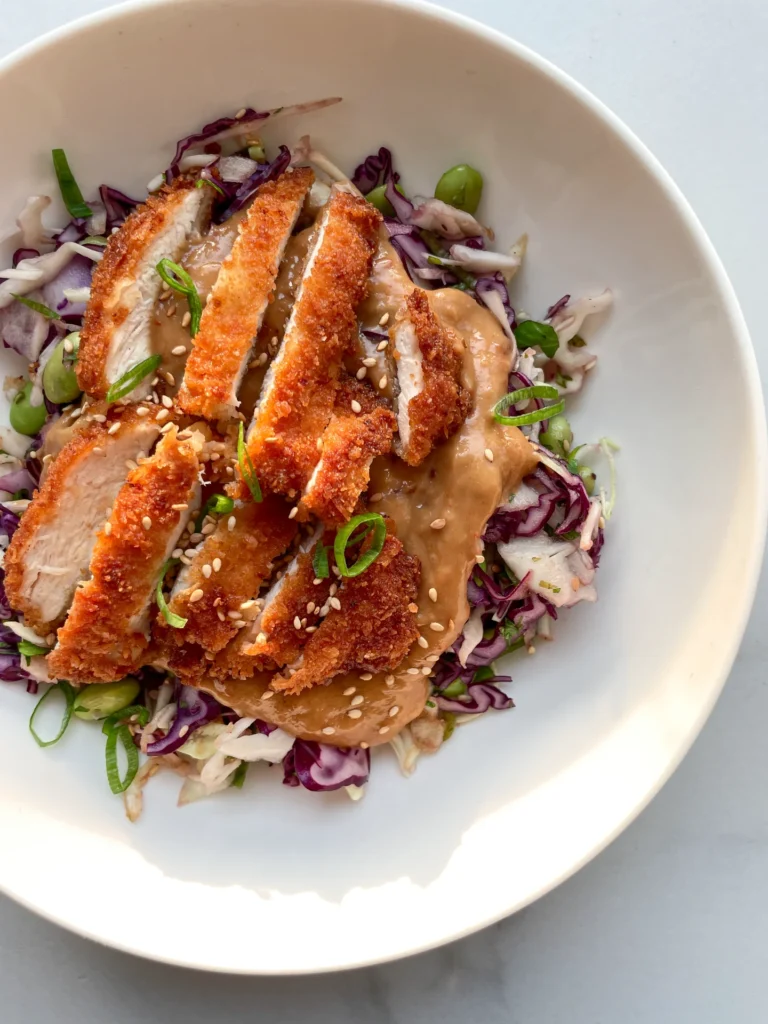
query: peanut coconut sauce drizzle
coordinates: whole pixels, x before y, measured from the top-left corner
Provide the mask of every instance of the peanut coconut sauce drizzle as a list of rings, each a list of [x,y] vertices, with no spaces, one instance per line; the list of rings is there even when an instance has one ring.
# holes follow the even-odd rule
[[[416,616],[422,638],[397,670],[372,675],[363,671],[346,674],[294,696],[275,693],[269,689],[272,673],[262,673],[246,682],[234,679],[202,686],[242,716],[256,716],[305,738],[341,746],[378,745],[386,742],[422,712],[431,685],[427,674],[439,656],[460,634],[469,612],[465,583],[482,547],[481,535],[488,518],[518,485],[521,479],[535,468],[536,458],[520,430],[497,425],[492,416],[493,404],[505,393],[512,362],[512,346],[492,315],[467,294],[454,289],[443,289],[429,293],[435,313],[463,340],[463,382],[473,395],[473,409],[458,434],[434,450],[422,465],[413,469],[394,456],[379,458],[373,463],[369,495],[382,495],[369,506],[393,519],[406,550],[421,560],[422,572]],[[374,329],[388,313],[393,320],[405,295],[413,287],[388,243],[382,243],[375,260],[369,295],[359,312],[363,329]],[[492,462],[483,455],[487,448],[495,454]],[[364,700],[349,698],[350,687]],[[337,593],[343,609],[344,584]]]

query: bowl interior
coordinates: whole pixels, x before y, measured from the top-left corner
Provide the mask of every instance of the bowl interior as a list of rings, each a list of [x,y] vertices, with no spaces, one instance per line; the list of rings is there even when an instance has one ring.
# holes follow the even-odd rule
[[[305,133],[347,170],[380,144],[391,145],[408,193],[430,194],[442,170],[465,159],[484,171],[486,186],[481,216],[506,248],[524,231],[530,239],[526,265],[514,284],[513,301],[537,316],[559,296],[612,288],[616,307],[591,334],[600,363],[571,411],[578,440],[608,435],[620,443],[617,511],[609,526],[596,606],[580,606],[557,623],[556,641],[509,663],[517,709],[461,729],[437,758],[423,758],[411,780],[402,780],[389,750],[377,753],[365,801],[282,789],[278,770],[253,770],[244,790],[175,811],[176,777],[153,780],[140,824],[131,826],[105,784],[100,731],[74,727],[57,747],[40,752],[25,729],[32,700],[16,686],[4,685],[0,705],[0,833],[0,885],[30,906],[86,934],[141,954],[221,970],[279,972],[320,970],[386,959],[454,938],[526,904],[587,860],[627,823],[676,765],[708,714],[733,658],[751,601],[762,542],[764,457],[761,413],[748,339],[727,281],[703,234],[671,183],[621,126],[581,90],[524,49],[449,15],[414,5],[351,0],[179,0],[155,5],[133,5],[60,34],[0,68],[0,136],[13,159],[4,161],[0,225],[10,226],[29,193],[56,193],[48,158],[52,146],[64,146],[86,196],[103,180],[136,194],[167,164],[175,139],[212,118],[250,104],[260,109],[335,94],[345,103],[304,120],[277,120],[265,134],[273,144]],[[88,865],[87,885],[66,886],[70,871],[51,871],[52,852],[57,865]],[[142,907],[158,910],[173,929],[150,925]],[[729,412],[712,425],[712,407]]]

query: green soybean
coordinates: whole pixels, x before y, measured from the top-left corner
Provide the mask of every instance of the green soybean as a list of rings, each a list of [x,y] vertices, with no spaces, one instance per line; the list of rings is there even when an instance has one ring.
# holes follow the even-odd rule
[[[12,428],[19,433],[29,436],[37,434],[43,426],[48,416],[44,402],[36,406],[31,404],[30,399],[32,384],[29,380],[22,390],[16,394],[11,405],[9,417]]]
[[[384,216],[389,217],[395,216],[395,210],[386,195],[386,184],[383,184],[373,189],[365,196],[366,200],[376,207]],[[394,187],[401,195],[405,194],[399,184]]]
[[[118,682],[101,684],[92,684],[85,687],[78,692],[75,699],[74,713],[78,718],[91,721],[101,719],[117,712],[130,705],[136,698],[140,690],[140,685],[135,679],[128,677]]]
[[[251,159],[261,163],[266,162],[266,154],[262,143],[254,144],[248,147],[248,155]]]
[[[467,685],[460,679],[456,679],[443,690],[441,692],[441,696],[449,698],[455,698],[467,693]]]
[[[466,164],[459,164],[446,171],[439,180],[435,189],[435,198],[447,204],[471,214],[475,213],[480,203],[483,187],[483,179],[481,174],[474,168]]]
[[[75,401],[81,394],[73,364],[72,356],[79,346],[79,333],[75,332],[57,344],[43,371],[43,388],[48,399],[55,404],[64,404]]]
[[[559,414],[550,419],[547,431],[542,432],[540,439],[542,443],[560,456],[565,457],[573,442],[573,433],[568,420],[564,415]]]

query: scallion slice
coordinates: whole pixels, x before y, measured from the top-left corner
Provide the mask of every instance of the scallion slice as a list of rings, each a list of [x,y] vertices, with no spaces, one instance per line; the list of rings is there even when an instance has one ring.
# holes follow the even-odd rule
[[[556,388],[550,385],[537,384],[519,389],[504,396],[493,408],[493,414],[495,421],[503,425],[520,426],[535,423],[552,417],[562,412],[566,406],[563,400],[553,405],[544,407],[530,412],[514,416],[504,416],[504,410],[521,402],[535,398],[539,399],[558,398],[559,394]]]
[[[20,303],[30,309],[41,314],[48,319],[60,319],[59,314],[46,305],[30,299],[25,296],[13,293],[13,298]]]
[[[107,778],[111,791],[117,795],[124,792],[129,786],[137,774],[139,763],[139,752],[133,741],[132,735],[127,725],[121,725],[110,730],[107,736],[105,753]],[[117,748],[118,740],[121,742],[127,759],[126,774],[121,779],[117,757]]]
[[[67,158],[63,149],[52,149],[52,155],[53,163],[63,201],[72,218],[81,219],[92,216],[92,210],[85,201],[69,166]]]
[[[198,532],[202,526],[206,516],[210,514],[223,515],[231,513],[234,508],[234,500],[225,495],[221,494],[214,494],[208,498],[197,519],[195,525],[196,532]]]
[[[136,365],[129,370],[110,386],[106,396],[107,403],[112,403],[132,392],[138,384],[157,369],[161,361],[161,356],[157,354],[149,357]]]
[[[354,517],[346,524],[337,531],[334,543],[334,553],[337,566],[342,576],[347,577],[356,577],[366,570],[376,559],[382,551],[386,537],[386,524],[384,519],[379,513],[369,512]],[[369,548],[361,554],[358,560],[349,567],[346,561],[346,549],[355,530],[360,526],[369,523],[373,526],[373,540]]]
[[[102,734],[107,735],[119,726],[125,724],[129,719],[136,718],[138,724],[145,727],[149,719],[149,710],[143,705],[137,705],[129,706],[111,714],[102,722]]]
[[[170,558],[162,567],[160,576],[156,588],[156,600],[158,607],[166,622],[173,628],[184,628],[188,620],[171,612],[168,606],[162,590],[164,579],[169,569],[178,561]]]
[[[195,337],[199,329],[202,312],[202,305],[200,297],[194,282],[188,272],[178,264],[164,257],[156,266],[156,270],[167,286],[186,297],[188,303],[190,315],[190,331],[191,337]]]
[[[75,694],[73,687],[67,681],[61,680],[49,688],[41,697],[35,706],[29,721],[29,729],[34,739],[40,747],[48,747],[59,741],[68,727],[73,713]],[[34,727],[35,718],[41,707],[54,691],[63,694],[65,702],[65,707],[59,730],[53,738],[46,740],[39,736]]]
[[[201,188],[207,185],[214,189],[223,196],[226,196],[226,194],[219,184],[213,180],[208,178],[201,178],[196,181],[195,186],[197,188]]]
[[[251,458],[247,450],[244,438],[244,429],[242,421],[239,424],[237,447],[237,455],[240,472],[243,479],[248,487],[254,501],[258,503],[262,501],[262,493],[259,481]]]
[[[313,569],[316,579],[326,579],[329,575],[329,571],[328,548],[320,540],[316,547],[313,559]]]
[[[38,645],[24,639],[21,639],[18,644],[18,650],[19,654],[27,658],[30,658],[37,655],[47,655],[49,652],[49,648]]]

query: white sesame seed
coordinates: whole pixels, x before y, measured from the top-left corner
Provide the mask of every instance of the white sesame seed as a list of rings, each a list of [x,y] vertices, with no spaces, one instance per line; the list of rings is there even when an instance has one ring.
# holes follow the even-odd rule
[[[315,608],[315,603],[313,602],[309,602],[306,607],[306,610],[307,614],[311,614],[314,612]]]
[[[328,735],[333,735],[335,732],[335,728],[328,726],[322,729],[323,734]]]
[[[426,676],[430,675],[432,671],[432,668],[428,666],[423,666],[421,670],[422,674]]]
[[[347,716],[353,719],[359,719],[362,715],[362,711],[356,708],[348,711]]]
[[[527,651],[530,656],[531,655],[535,654],[536,650],[535,646],[531,645],[527,648]]]
[[[226,617],[222,610],[221,609],[217,609],[217,615],[218,619],[222,622],[226,622]]]
[[[200,542],[203,538],[203,534],[200,532],[192,532],[189,539],[191,543],[196,544]]]
[[[389,732],[389,726],[383,726],[378,730],[380,735],[383,735]]]
[[[183,550],[180,548],[175,548],[172,553],[171,557],[175,559],[180,557],[183,553]]]
[[[145,530],[151,529],[152,525],[152,519],[148,516],[144,516],[142,519],[142,524]]]
[[[179,732],[179,736],[180,738],[184,736],[188,733],[189,729],[189,725],[184,725],[180,728]]]
[[[430,523],[430,527],[435,530],[439,530],[443,528],[446,524],[446,520],[443,518],[439,518],[434,520]]]
[[[189,598],[189,603],[195,603],[199,601],[203,598],[204,594],[203,590],[197,587],[192,593]]]
[[[388,341],[386,340],[382,340],[377,346],[377,351],[381,352],[385,350],[386,349],[388,345]]]
[[[222,563],[221,564],[221,559],[217,557],[218,558],[214,558],[211,564],[214,571],[218,573],[220,571]]]
[[[257,361],[259,365],[263,365],[267,362],[268,356],[266,352],[262,352],[258,357]]]
[[[475,556],[475,560],[477,564],[482,564],[485,560],[484,554],[480,553]]]
[[[106,522],[104,526],[104,532],[106,536],[107,536],[111,535],[112,529],[112,525],[110,522]]]
[[[432,655],[427,656],[426,661],[432,663],[433,663],[439,660],[440,655],[436,654],[432,654]]]
[[[418,636],[418,642],[419,646],[425,649],[428,648],[429,644],[428,640],[422,636]]]
[[[313,585],[315,586],[319,585],[324,581],[320,578],[316,578],[314,579],[313,580]]]
[[[182,327],[188,327],[191,321],[191,314],[189,310],[184,313],[182,320],[182,324],[181,322]],[[174,353],[177,354],[179,353]]]
[[[339,568],[335,565],[334,564],[331,568],[334,575],[338,578],[340,578],[341,574]]]
[[[431,601],[436,602],[438,597],[437,590],[433,587],[428,591],[428,595]]]
[[[395,680],[395,679],[394,675],[388,675],[385,679],[385,686],[390,687],[394,684]]]
[[[106,420],[106,416],[102,414],[94,414],[93,417],[94,421],[100,423],[104,423]]]
[[[246,109],[247,108],[243,107],[235,114],[235,119],[240,119],[244,117],[246,113]]]
[[[63,343],[63,348],[65,352],[69,354],[73,352],[73,345],[70,339],[66,339]]]
[[[362,365],[369,368],[375,366],[377,361],[374,357],[367,357],[362,360]]]
[[[169,411],[165,408],[161,408],[157,413],[155,418],[157,422],[161,422],[165,420],[169,415]]]
[[[298,506],[294,506],[290,511],[288,517],[290,519],[294,519],[298,512]]]
[[[210,578],[212,571],[211,565],[206,563],[202,567],[202,572],[205,578]]]
[[[408,610],[413,613],[418,613],[419,610],[417,605],[415,603],[411,602],[408,606]]]
[[[327,616],[330,610],[330,606],[326,603],[319,611],[318,614],[321,618]]]
[[[389,313],[385,312],[382,316],[379,321],[379,326],[384,326],[388,323],[389,319]]]
[[[138,468],[137,463],[133,460],[126,460],[125,466],[130,472]]]
[[[228,529],[230,532],[234,530],[236,524],[236,520],[235,516],[230,516],[227,523]]]
[[[186,556],[186,555],[183,554],[179,556],[179,559],[183,564],[188,566],[192,564],[191,559]]]
[[[329,602],[332,608],[338,611],[342,610],[341,609],[341,603],[339,599],[335,597],[331,597]]]
[[[493,462],[494,456],[493,452],[490,448],[486,448],[484,452],[485,457],[489,462]]]
[[[271,690],[266,690],[261,697],[262,700],[267,700],[273,698],[275,694],[275,692]]]
[[[308,626],[305,631],[307,634],[313,633],[317,630],[317,626]]]
[[[407,669],[407,674],[413,675],[417,675],[420,674],[420,670],[417,668],[411,668]]]
[[[346,688],[343,692],[344,697],[345,696],[349,696],[355,693],[356,692],[356,688],[355,686],[351,686]]]
[[[400,710],[399,706],[395,705],[390,709],[389,713],[389,717],[393,718],[394,717],[398,714]]]
[[[184,552],[185,555],[190,558],[194,558],[197,553],[197,549],[194,547],[190,547],[192,548],[187,548]]]
[[[230,619],[237,620],[243,618],[242,612],[238,610],[230,610],[226,613]]]
[[[165,435],[172,429],[174,425],[171,420],[161,428],[161,434]]]
[[[354,696],[350,703],[353,706],[357,706],[363,703],[365,697],[361,694],[357,694],[359,695]]]
[[[80,408],[75,408],[70,413],[71,418],[74,419],[78,418],[84,410]]]
[[[368,681],[372,679],[373,678],[372,673],[368,672],[369,673],[364,673],[360,675],[360,679],[363,681]]]
[[[387,375],[383,375],[380,380],[378,385],[380,389],[385,389],[387,385],[388,381]]]
[[[208,536],[214,532],[216,528],[214,524],[208,523],[202,527],[201,531],[204,536]]]
[[[256,643],[263,644],[267,642],[267,637],[265,633],[260,632],[256,639]]]
[[[356,375],[357,380],[363,380],[365,377],[367,372],[365,367],[362,367],[357,370]]]
[[[354,413],[359,413],[362,411],[362,407],[358,401],[353,399],[351,402],[351,408]]]
[[[174,347],[171,351],[171,355],[183,355],[186,351],[186,347],[183,345],[179,345]],[[189,315],[190,314],[185,314],[185,317]]]
[[[163,395],[161,400],[162,404],[165,408],[170,409],[173,407],[173,402],[171,398],[167,395]]]
[[[441,623],[435,622],[431,622],[429,625],[432,630],[436,632],[440,632],[444,631],[445,627]]]
[[[336,583],[332,583],[329,588],[329,595],[334,597],[338,590],[338,586]]]
[[[295,616],[293,622],[294,628],[298,630],[301,629],[301,620],[299,616]]]
[[[259,603],[255,600],[251,599],[245,601],[240,604],[240,610],[244,612],[249,611]]]
[[[605,527],[605,519],[603,516],[599,516],[598,524],[599,528],[604,529]]]
[[[383,499],[383,495],[381,492],[377,492],[371,495],[369,499],[369,503],[375,503]]]

